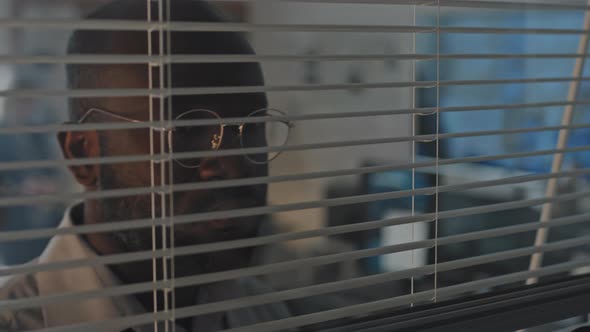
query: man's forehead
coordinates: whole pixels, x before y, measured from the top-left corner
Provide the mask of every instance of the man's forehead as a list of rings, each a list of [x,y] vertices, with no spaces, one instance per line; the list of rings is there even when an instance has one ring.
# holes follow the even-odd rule
[[[202,95],[176,95],[171,97],[172,117],[190,109],[203,108],[212,110],[218,113],[223,117],[241,117],[266,106],[266,99],[264,94],[224,94]],[[144,66],[117,65],[104,68],[96,78],[95,87],[99,89],[149,89],[150,83],[149,66]],[[119,114],[129,116],[139,116],[143,118],[149,118],[149,109],[159,113],[162,104],[170,117],[169,99],[156,96],[151,98],[150,97],[102,98],[98,105],[89,105],[93,107],[102,107]],[[160,84],[158,75],[152,74],[152,88],[158,88]],[[164,86],[176,86],[173,74],[171,84],[164,82]],[[194,82],[199,82],[197,77]],[[182,80],[185,85],[187,80]]]
[[[206,96],[200,95],[194,96],[182,96],[172,97],[170,104],[168,98],[150,97],[119,97],[103,98],[97,101],[95,105],[87,105],[91,107],[103,108],[118,114],[133,118],[146,120],[149,119],[150,109],[153,113],[155,118],[159,118],[162,104],[165,117],[175,117],[191,109],[208,109],[216,112],[222,117],[243,117],[265,106],[253,100],[247,96],[235,95],[220,95],[216,96],[208,95]]]
[[[94,68],[88,68],[87,71],[97,72],[93,77],[93,82],[88,82],[88,84],[92,84],[97,88],[114,89],[135,88],[149,88],[149,66],[145,65],[109,65],[107,66],[101,66]]]

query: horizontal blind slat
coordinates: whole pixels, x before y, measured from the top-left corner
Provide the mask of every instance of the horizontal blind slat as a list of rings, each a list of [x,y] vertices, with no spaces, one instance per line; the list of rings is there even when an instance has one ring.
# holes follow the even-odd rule
[[[5,19],[0,19],[0,29],[16,28],[23,29],[40,29],[94,30],[111,31],[204,31],[236,32],[259,31],[282,32],[364,32],[368,33],[383,32],[393,32],[408,33],[424,31],[434,32],[437,27],[429,26],[399,25],[345,25],[305,24],[266,24],[218,22],[185,22],[181,21],[163,22],[149,22],[145,20],[133,20],[67,19]],[[568,33],[579,33],[580,30],[568,29],[542,29],[552,31],[568,31]]]
[[[555,77],[553,78],[531,78],[509,79],[477,80],[452,80],[436,82],[430,81],[362,83],[299,85],[271,86],[212,87],[157,89],[142,89],[138,88],[118,89],[75,89],[71,90],[49,89],[22,89],[0,90],[0,97],[9,98],[37,98],[60,97],[80,98],[121,97],[138,97],[157,96],[164,97],[173,96],[254,93],[310,91],[323,91],[357,89],[376,89],[413,87],[420,88],[433,88],[437,86],[443,87],[462,86],[508,84],[532,84],[569,82],[576,81],[589,81],[590,77]]]
[[[263,54],[249,55],[216,54],[206,55],[154,55],[96,54],[90,55],[0,55],[0,64],[12,64],[16,65],[27,64],[146,64],[155,62],[167,64],[224,63],[265,62],[274,61],[278,62],[309,61],[364,61],[401,60],[433,60],[437,59],[437,54],[354,54],[286,55],[267,55]],[[573,53],[460,53],[458,54],[440,54],[439,59],[446,60],[507,59],[560,59],[589,57],[590,55]]]
[[[430,6],[469,8],[482,9],[532,10],[570,10],[579,11],[590,10],[590,6],[578,4],[566,3],[554,3],[535,1],[524,2],[522,1],[500,1],[446,0],[438,2],[435,0],[277,0],[279,1],[289,3],[329,4],[352,4],[375,5],[412,5],[425,7]],[[235,0],[241,2],[264,2],[270,0]],[[214,2],[225,2],[234,0],[210,0]]]
[[[263,24],[243,23],[189,22],[176,21],[160,23],[137,20],[107,20],[87,19],[83,20],[71,19],[62,19],[58,20],[48,19],[0,19],[0,28],[37,29],[98,30],[111,31],[174,31],[233,32],[317,32],[374,33],[438,33],[485,34],[543,34],[576,35],[589,33],[588,31],[581,29],[532,28],[507,28],[485,27],[425,26],[411,25],[369,25],[307,24]]]
[[[300,85],[284,86],[253,86],[231,87],[210,87],[188,88],[156,89],[142,89],[138,88],[118,89],[77,89],[71,90],[49,89],[20,89],[4,90],[0,91],[0,97],[9,98],[36,98],[61,97],[79,98],[106,97],[140,97],[155,96],[166,97],[168,96],[226,94],[273,92],[318,91],[358,89],[395,88],[418,87],[431,87],[435,85],[435,82],[387,82],[383,83],[359,83],[337,84]],[[572,80],[565,78],[558,80],[564,82]]]

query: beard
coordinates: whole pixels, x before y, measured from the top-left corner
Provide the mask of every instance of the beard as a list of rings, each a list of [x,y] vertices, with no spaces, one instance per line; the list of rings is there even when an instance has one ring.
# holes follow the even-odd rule
[[[264,205],[266,198],[266,186],[250,186],[224,189],[204,190],[197,192],[178,192],[162,194],[156,194],[154,203],[150,194],[104,199],[100,201],[103,222],[112,222],[153,218],[159,221],[171,212],[174,216],[252,207]],[[155,250],[162,249],[241,239],[256,236],[261,222],[261,216],[250,216],[218,221],[201,221],[170,226],[170,224],[127,230],[119,230],[111,233],[116,242],[127,252]],[[251,264],[254,249],[249,247],[198,254],[191,254],[174,257],[174,276],[179,277],[245,267]],[[101,190],[127,188],[117,176],[116,169],[110,165],[101,165]],[[171,194],[175,204],[171,204]]]

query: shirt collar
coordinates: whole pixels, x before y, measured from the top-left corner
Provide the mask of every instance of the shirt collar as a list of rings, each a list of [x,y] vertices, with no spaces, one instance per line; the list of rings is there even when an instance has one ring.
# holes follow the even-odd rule
[[[66,301],[57,302],[41,307],[48,326],[60,326],[87,322],[102,321],[145,313],[145,309],[133,295],[114,297],[98,297],[74,303]],[[103,265],[94,265],[40,272],[36,274],[40,296],[90,291],[115,287],[122,284],[110,269]],[[195,317],[192,324],[194,331],[215,331],[220,330],[221,318],[223,314],[227,315],[226,320],[230,328],[253,324],[263,320],[279,319],[289,316],[288,311],[283,304],[257,306],[253,308],[243,308],[232,310],[228,312]],[[90,259],[98,256],[80,236],[73,234],[66,234],[53,237],[39,259],[39,263],[53,263],[63,261]],[[200,289],[195,304],[219,301],[239,297],[258,294],[269,291],[264,285],[252,279],[241,279],[243,280],[222,282],[209,285]],[[78,205],[67,209],[61,222],[59,228],[75,227],[72,218],[81,217],[82,206]],[[136,328],[136,332],[150,332],[154,328],[150,325],[140,329]],[[176,331],[185,331],[180,326],[176,326]]]
[[[73,303],[66,301],[60,301],[43,306],[42,310],[48,326],[56,326],[81,323],[86,322],[103,321],[140,313],[144,310],[136,299],[132,296],[123,296],[119,297],[97,297]],[[36,274],[40,296],[90,291],[118,286],[120,282],[114,274],[105,265],[96,265],[92,266],[85,266],[68,269],[59,269],[41,272]],[[66,234],[53,237],[44,251],[39,258],[39,263],[53,263],[65,261],[96,258],[97,254],[78,235]],[[72,214],[78,207],[68,208],[58,228],[68,228],[73,226]]]

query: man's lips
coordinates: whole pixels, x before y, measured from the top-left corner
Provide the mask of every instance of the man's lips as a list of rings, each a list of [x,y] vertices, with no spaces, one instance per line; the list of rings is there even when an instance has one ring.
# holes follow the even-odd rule
[[[191,211],[193,209],[188,209],[190,212],[177,212],[176,215],[179,216],[183,214],[207,214],[212,213],[213,215],[211,219],[199,221],[195,221],[194,223],[189,223],[178,228],[188,231],[191,233],[196,232],[209,231],[226,231],[235,228],[239,228],[244,217],[234,216],[226,216],[228,211],[244,209],[255,207],[254,201],[251,198],[242,200],[232,199],[214,202],[205,209],[200,211]]]
[[[216,220],[211,220],[204,222],[207,226],[216,230],[225,230],[229,229],[233,226],[235,227],[236,220],[222,219],[214,219]]]
[[[217,212],[220,214],[224,214],[225,211],[235,210],[249,208],[254,206],[254,204],[250,204],[245,200],[238,201],[236,200],[228,200],[221,202],[217,202],[211,206],[208,210],[208,212]],[[205,224],[210,227],[217,230],[223,230],[235,227],[237,227],[237,225],[240,221],[236,217],[232,218],[224,217],[219,217],[211,220],[204,221]]]

